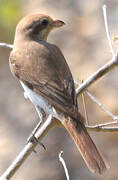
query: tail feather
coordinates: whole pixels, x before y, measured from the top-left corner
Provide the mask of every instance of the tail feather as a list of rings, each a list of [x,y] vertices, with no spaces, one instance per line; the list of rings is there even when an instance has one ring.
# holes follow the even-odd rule
[[[109,168],[108,164],[105,161],[97,149],[91,138],[88,133],[84,125],[80,122],[74,120],[70,118],[67,121],[66,118],[63,122],[64,127],[66,128],[72,137],[75,143],[83,158],[86,164],[91,171],[91,172],[101,174],[103,174],[105,170]]]

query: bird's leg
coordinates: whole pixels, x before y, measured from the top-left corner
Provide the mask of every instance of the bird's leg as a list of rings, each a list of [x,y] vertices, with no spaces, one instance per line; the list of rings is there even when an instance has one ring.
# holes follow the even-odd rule
[[[37,142],[42,146],[43,146],[44,149],[46,149],[44,145],[35,137],[35,135],[41,125],[45,120],[46,116],[46,114],[43,109],[42,110],[39,106],[35,106],[37,112],[40,119],[37,125],[36,126],[33,130],[29,137],[28,136],[27,142],[37,143]]]

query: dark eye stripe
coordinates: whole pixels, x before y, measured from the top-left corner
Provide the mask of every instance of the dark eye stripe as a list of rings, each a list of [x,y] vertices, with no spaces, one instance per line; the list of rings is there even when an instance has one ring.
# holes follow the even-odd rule
[[[38,34],[39,32],[40,31],[44,29],[45,29],[45,28],[49,23],[50,22],[46,19],[42,20],[41,22],[37,23],[38,24],[34,27],[33,32],[33,34]]]
[[[34,21],[31,25],[27,27],[27,30],[30,30],[31,29],[33,33],[34,34],[38,34],[41,30],[45,29],[45,28],[49,23],[50,22],[46,19],[41,20],[43,21],[37,20],[39,21]]]

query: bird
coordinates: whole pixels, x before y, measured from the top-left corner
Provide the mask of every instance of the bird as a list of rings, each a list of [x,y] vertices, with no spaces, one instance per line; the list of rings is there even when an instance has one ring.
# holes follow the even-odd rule
[[[108,167],[106,160],[102,156],[93,142],[85,127],[84,122],[84,118],[79,111],[75,89],[73,77],[69,67],[63,54],[59,48],[54,44],[48,42],[47,38],[51,31],[58,28],[63,26],[65,24],[62,20],[54,19],[47,15],[38,13],[34,13],[26,16],[20,20],[16,28],[15,36],[14,40],[13,49],[10,54],[9,61],[10,69],[12,73],[20,82],[24,90],[25,94],[30,100],[32,102],[36,109],[41,120],[45,116],[47,117],[51,114],[55,118],[59,119],[60,122],[65,128],[71,136],[90,171],[93,173],[103,174]]]

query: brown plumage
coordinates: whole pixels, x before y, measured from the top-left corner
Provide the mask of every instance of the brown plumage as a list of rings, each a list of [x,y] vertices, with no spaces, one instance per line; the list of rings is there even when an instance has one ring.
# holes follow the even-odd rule
[[[56,109],[62,119],[61,121],[64,126],[72,137],[88,167],[92,172],[96,172],[102,174],[106,170],[107,166],[90,137],[83,123],[84,119],[78,111],[77,99],[74,86],[72,75],[64,57],[59,48],[56,46],[47,42],[47,37],[51,30],[55,28],[61,27],[64,23],[59,20],[54,20],[48,16],[39,14],[34,14],[26,17],[21,20],[16,29],[16,33],[14,43],[14,47],[10,55],[10,67],[13,74],[27,87],[38,96],[41,96],[50,105]],[[44,108],[43,110],[48,113]]]

